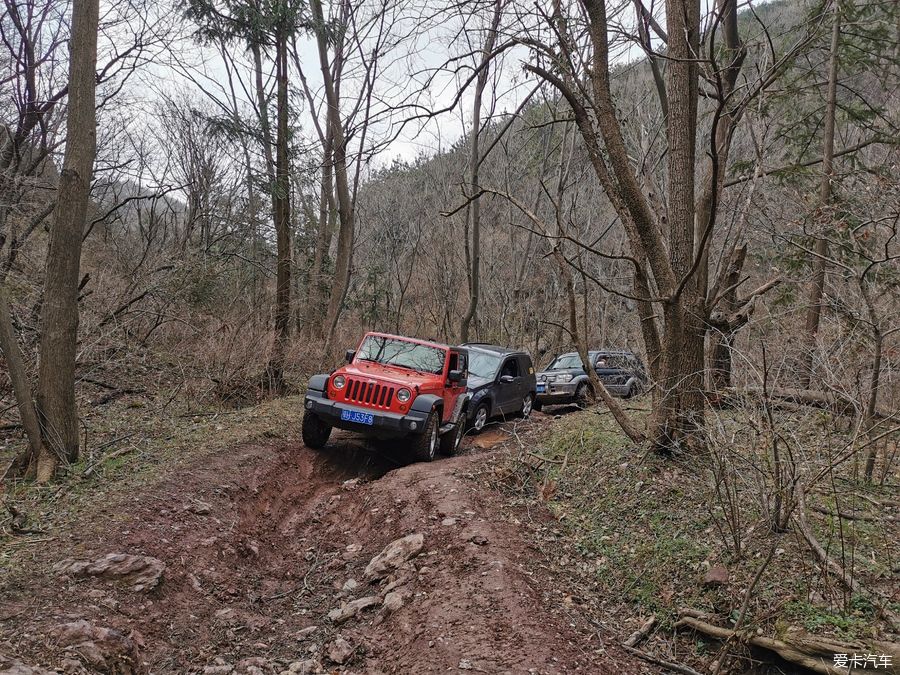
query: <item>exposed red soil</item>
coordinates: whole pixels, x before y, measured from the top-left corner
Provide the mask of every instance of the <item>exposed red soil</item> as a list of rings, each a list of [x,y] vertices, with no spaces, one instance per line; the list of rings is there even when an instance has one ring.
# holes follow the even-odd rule
[[[460,456],[430,463],[400,466],[388,447],[362,450],[359,442],[341,433],[320,453],[296,443],[277,442],[245,445],[193,465],[114,505],[97,505],[92,522],[62,534],[36,554],[30,572],[0,586],[0,652],[16,654],[26,662],[58,667],[65,655],[48,632],[54,624],[81,619],[135,636],[148,673],[200,673],[217,658],[232,665],[249,657],[261,657],[262,672],[281,672],[289,663],[315,656],[332,672],[434,673],[467,670],[492,673],[639,672],[643,669],[626,654],[603,642],[589,625],[561,602],[563,595],[517,521],[503,510],[503,498],[476,478],[493,451],[471,448]],[[375,607],[337,627],[325,615],[345,600],[379,593],[379,585],[363,582],[363,568],[391,540],[416,532],[424,534],[424,550],[412,561],[416,570],[406,589],[410,600],[392,614]],[[162,584],[150,593],[136,593],[101,579],[73,580],[51,572],[52,564],[66,558],[91,560],[111,552],[150,555],[166,563]],[[344,667],[328,663],[327,647],[340,633],[356,650]],[[480,446],[503,440],[507,435],[494,431],[480,437]],[[340,590],[350,578],[360,584],[350,592]],[[315,625],[316,631],[303,635],[302,629]]]

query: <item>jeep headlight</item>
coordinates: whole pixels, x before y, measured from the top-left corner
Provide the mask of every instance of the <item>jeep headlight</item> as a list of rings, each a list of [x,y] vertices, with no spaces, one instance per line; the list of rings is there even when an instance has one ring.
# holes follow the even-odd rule
[[[538,376],[537,381],[542,382],[546,382],[547,378],[548,377],[544,374],[542,374]]]
[[[411,397],[411,393],[409,389],[402,388],[397,393],[397,400],[402,403],[409,401]]]
[[[343,375],[338,375],[332,379],[332,383],[335,389],[341,389],[345,387],[346,381]]]
[[[568,382],[572,380],[573,379],[573,375],[569,373],[564,373],[557,375],[557,377],[556,378],[558,382]]]

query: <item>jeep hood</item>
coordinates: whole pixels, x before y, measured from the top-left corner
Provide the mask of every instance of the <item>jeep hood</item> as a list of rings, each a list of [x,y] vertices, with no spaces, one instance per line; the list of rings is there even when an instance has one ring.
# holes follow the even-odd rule
[[[340,372],[346,376],[353,377],[375,379],[392,383],[401,386],[413,387],[419,385],[430,383],[442,376],[435,374],[425,374],[403,368],[372,362],[354,362],[343,367]]]

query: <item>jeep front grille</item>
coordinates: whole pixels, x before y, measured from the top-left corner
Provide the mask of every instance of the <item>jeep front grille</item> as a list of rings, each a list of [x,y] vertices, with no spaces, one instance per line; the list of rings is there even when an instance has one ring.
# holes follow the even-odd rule
[[[394,387],[373,382],[366,382],[358,379],[348,378],[344,397],[346,401],[364,404],[371,406],[389,408],[392,402],[395,390]]]

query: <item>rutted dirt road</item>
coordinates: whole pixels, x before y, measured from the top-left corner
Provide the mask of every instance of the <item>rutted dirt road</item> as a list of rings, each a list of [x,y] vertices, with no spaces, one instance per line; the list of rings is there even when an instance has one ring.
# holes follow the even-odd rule
[[[501,512],[502,497],[477,478],[494,451],[471,448],[460,456],[426,464],[400,465],[383,447],[374,452],[341,433],[320,453],[289,442],[249,444],[187,468],[116,505],[97,505],[92,524],[61,536],[35,555],[31,574],[0,586],[0,652],[17,655],[23,662],[78,671],[91,656],[65,646],[67,641],[55,626],[81,620],[120,633],[131,650],[129,656],[106,658],[111,672],[194,673],[268,673],[293,672],[428,673],[468,671],[494,673],[641,672],[628,656],[600,640],[589,625],[563,607],[559,590],[516,519]],[[74,579],[51,569],[60,559],[95,560],[111,552],[151,556],[166,564],[161,583],[154,590],[137,592],[99,577]],[[372,584],[364,580],[365,565],[391,541],[415,533],[423,534],[424,546],[403,568]],[[327,614],[348,601],[371,596],[374,604],[338,625]],[[391,609],[382,605],[385,590],[393,590]]]

